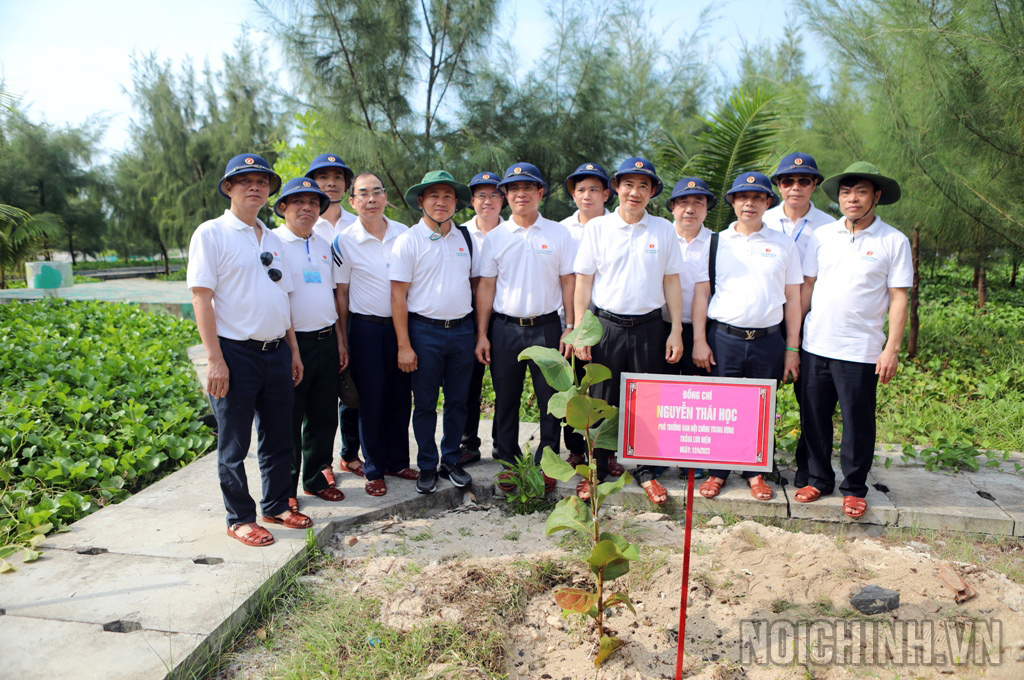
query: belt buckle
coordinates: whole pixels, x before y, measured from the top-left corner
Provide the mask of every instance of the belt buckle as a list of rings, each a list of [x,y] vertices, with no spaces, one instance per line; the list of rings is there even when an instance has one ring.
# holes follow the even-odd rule
[[[279,340],[273,340],[271,341],[265,341],[262,346],[261,351],[265,352],[270,351],[276,349],[279,343]]]
[[[442,326],[446,329],[453,327],[454,323],[455,320],[446,319],[445,321],[444,319],[444,326]]]
[[[535,325],[535,321],[533,317],[527,318],[519,318],[518,321],[520,327],[529,327]]]
[[[321,329],[318,333],[318,340],[321,340],[330,336],[333,329],[332,327],[328,327]]]
[[[744,331],[746,334],[745,340],[751,340],[755,339],[755,337],[756,329],[745,329]]]

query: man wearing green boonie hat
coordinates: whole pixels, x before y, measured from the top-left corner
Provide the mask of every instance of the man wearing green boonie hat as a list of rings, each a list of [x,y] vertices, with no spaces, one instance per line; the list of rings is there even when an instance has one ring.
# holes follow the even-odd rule
[[[396,239],[390,264],[393,320],[397,339],[399,369],[410,374],[414,404],[412,424],[418,450],[417,463],[420,470],[417,492],[434,493],[439,472],[457,487],[465,487],[473,482],[462,466],[459,446],[467,415],[466,401],[474,362],[474,325],[471,320],[473,288],[478,277],[477,258],[473,256],[472,238],[464,227],[457,226],[451,218],[471,202],[471,190],[444,171],[431,171],[405,193],[406,204],[422,213],[422,219]],[[443,384],[444,390],[443,433],[439,455],[435,439],[437,398]]]
[[[878,381],[887,384],[898,371],[898,354],[908,316],[908,290],[914,278],[908,237],[876,216],[875,207],[897,202],[901,193],[898,181],[883,175],[876,166],[860,160],[822,183],[822,190],[839,205],[844,218],[813,231],[803,263],[805,281],[802,292],[802,306],[805,319],[801,353],[802,375],[801,438],[807,449],[807,485],[795,492],[795,500],[806,504],[833,492],[836,477],[831,464],[834,408],[839,404],[843,421],[840,461],[844,478],[838,489],[844,496],[844,513],[855,520],[866,514],[867,476],[874,458],[876,391]],[[883,330],[887,312],[890,320],[888,340]]]

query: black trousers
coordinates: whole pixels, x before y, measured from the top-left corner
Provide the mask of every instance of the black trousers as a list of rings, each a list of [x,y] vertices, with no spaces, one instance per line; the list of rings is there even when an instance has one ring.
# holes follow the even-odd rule
[[[481,413],[482,384],[487,365],[477,362],[473,366],[467,402],[467,417],[461,443],[462,448],[469,450],[479,450],[482,443],[479,434],[479,424]],[[492,442],[495,438],[495,432],[492,422]],[[490,331],[487,336],[490,338]]]
[[[293,453],[292,458],[292,496],[295,496],[300,480],[304,491],[315,492],[328,488],[328,483],[321,471],[332,464],[333,448],[338,426],[338,416],[334,406],[338,399],[338,374],[339,362],[337,337],[333,334],[323,339],[297,334],[297,341],[304,368],[303,379],[295,389],[292,428]]]
[[[563,437],[566,448],[570,454],[583,456],[586,459],[588,455],[584,436],[578,433],[571,426],[563,425]],[[575,369],[577,382],[581,382],[585,372],[586,362],[576,358],[571,359]]]
[[[719,327],[708,330],[707,339],[716,363],[712,368],[713,375],[720,377],[734,377],[760,379],[773,379],[780,383],[784,375],[785,347],[785,339],[780,331],[750,341],[727,333]],[[711,469],[709,475],[725,480],[729,475],[729,471]],[[744,479],[756,476],[756,472],[747,471],[742,473]]]
[[[533,452],[535,461],[539,463],[545,446],[550,446],[555,453],[559,453],[559,420],[550,415],[547,410],[548,401],[555,391],[547,383],[539,367],[533,362],[519,361],[518,356],[526,348],[537,345],[554,348],[558,347],[562,329],[558,320],[533,326],[522,326],[503,318],[495,317],[491,326],[491,360],[490,369],[495,392],[494,438],[497,459],[513,462],[522,454],[519,444],[519,411],[526,372],[529,368],[540,413],[540,442]]]
[[[806,444],[808,473],[807,483],[827,495],[835,489],[835,473],[831,465],[833,437],[833,418],[837,401],[842,415],[843,429],[840,451],[840,462],[844,477],[840,490],[841,494],[863,498],[867,492],[866,480],[873,461],[876,431],[876,390],[878,377],[875,373],[875,365],[827,358],[801,350],[801,380],[803,392],[803,405],[801,411],[801,441]]]
[[[609,368],[612,374],[612,378],[593,387],[593,396],[603,399],[612,405],[619,406],[621,374],[625,372],[662,373],[665,369],[666,363],[664,358],[667,336],[666,326],[659,316],[632,327],[625,327],[599,316],[603,331],[602,339],[592,349],[592,360]],[[598,479],[603,480],[608,474],[608,459],[612,452],[606,449],[595,449]]]

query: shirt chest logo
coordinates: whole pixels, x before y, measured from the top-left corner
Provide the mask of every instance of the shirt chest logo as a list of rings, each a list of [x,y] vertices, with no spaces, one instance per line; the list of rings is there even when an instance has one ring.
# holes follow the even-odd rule
[[[469,257],[469,254],[464,247],[458,247],[456,254],[456,256],[463,257]]]
[[[647,244],[643,251],[645,254],[656,255],[659,253],[659,248],[658,250],[657,244],[652,242]]]
[[[761,253],[760,252],[762,258],[776,259],[779,255],[770,247],[765,247]]]
[[[867,262],[876,263],[880,260],[878,257],[874,255],[873,251],[869,250],[862,254],[860,259]]]
[[[538,254],[545,255],[550,255],[554,253],[554,250],[547,244],[541,244],[535,249]]]

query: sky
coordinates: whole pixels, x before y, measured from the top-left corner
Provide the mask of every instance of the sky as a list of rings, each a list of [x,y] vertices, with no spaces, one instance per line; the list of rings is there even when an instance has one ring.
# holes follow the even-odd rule
[[[231,51],[234,42],[245,32],[254,44],[267,43],[270,67],[281,71],[282,61],[273,44],[259,28],[259,13],[252,0],[150,0],[146,2],[119,0],[52,0],[41,4],[13,0],[0,0],[0,78],[7,92],[19,98],[19,106],[34,122],[78,126],[93,116],[103,116],[108,123],[102,145],[108,153],[117,153],[125,146],[133,112],[125,89],[131,87],[131,55],[156,52],[160,59],[179,63],[190,58],[199,69],[207,59],[215,70],[220,67],[222,54]],[[725,74],[734,72],[739,59],[738,36],[743,34],[751,44],[780,35],[787,23],[784,11],[793,4],[777,0],[761,0],[758,13],[750,13],[751,3],[734,0],[717,1],[707,42],[717,65]],[[514,32],[514,45],[543,48],[550,41],[551,27],[541,0],[505,0],[503,25]],[[666,49],[672,48],[701,8],[711,0],[684,3],[679,0],[649,0],[658,17]],[[818,66],[824,57],[807,47],[808,35],[803,36],[810,66]]]

